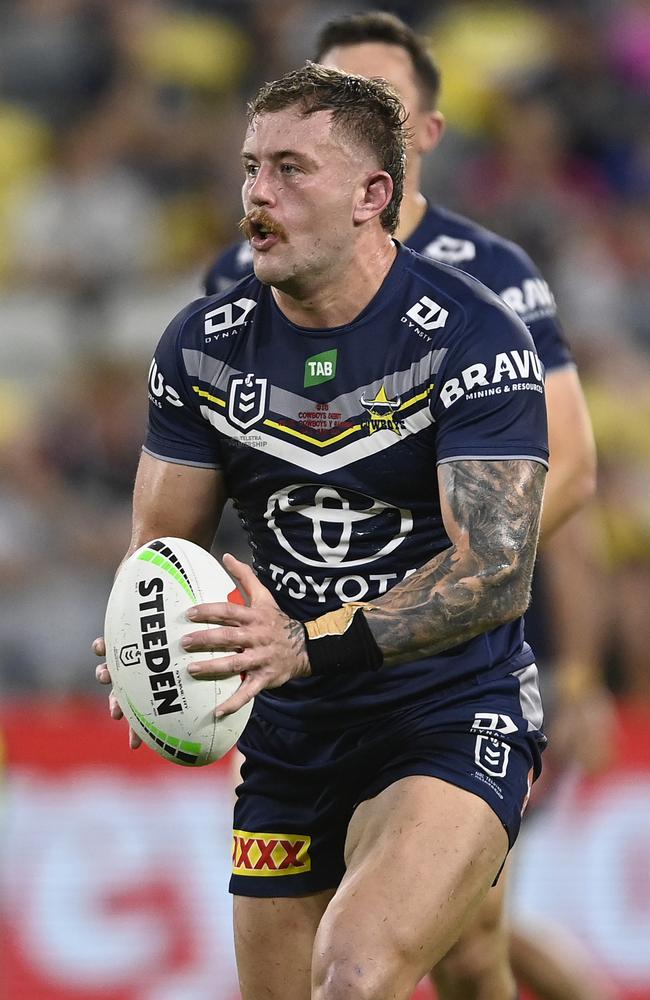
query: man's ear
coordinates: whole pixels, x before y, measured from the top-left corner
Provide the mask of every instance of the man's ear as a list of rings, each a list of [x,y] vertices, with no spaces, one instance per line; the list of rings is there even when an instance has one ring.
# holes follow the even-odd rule
[[[434,111],[420,112],[417,133],[415,140],[417,152],[423,155],[433,150],[439,143],[444,133],[445,127],[445,120],[444,115],[435,109]]]
[[[393,194],[393,180],[386,171],[375,171],[367,175],[358,195],[353,211],[353,223],[361,224],[381,215],[390,202]]]

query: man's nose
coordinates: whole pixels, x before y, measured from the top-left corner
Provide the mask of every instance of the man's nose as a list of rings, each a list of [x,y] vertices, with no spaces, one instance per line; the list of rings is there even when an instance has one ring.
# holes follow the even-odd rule
[[[251,201],[256,205],[267,205],[275,203],[275,194],[269,170],[262,166],[252,180],[249,186],[249,196]]]

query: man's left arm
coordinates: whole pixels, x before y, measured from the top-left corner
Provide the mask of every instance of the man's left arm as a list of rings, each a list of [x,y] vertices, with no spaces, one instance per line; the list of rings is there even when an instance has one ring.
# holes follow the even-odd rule
[[[425,657],[446,650],[523,614],[528,604],[538,536],[546,469],[536,461],[507,459],[488,461],[456,461],[439,465],[438,474],[443,520],[451,545],[375,602],[365,614],[386,665]]]
[[[321,636],[327,644],[324,660],[331,660],[331,638],[343,638],[347,645],[340,650],[341,663],[331,662],[331,669],[364,669],[357,655],[360,639],[351,640],[350,623],[361,610],[385,666],[420,659],[447,649],[520,616],[527,607],[538,536],[546,468],[534,460],[505,459],[488,461],[460,460],[441,464],[438,469],[442,516],[451,545],[371,605],[346,605],[307,624],[308,642],[301,624],[286,616],[249,567],[229,557],[225,567],[249,595],[250,606],[202,605],[190,619],[222,626],[188,635],[184,644],[191,651],[236,651],[236,655],[194,665],[190,670],[197,678],[208,679],[236,673],[247,674],[240,688],[219,710],[219,715],[234,712],[263,689],[276,687],[294,677],[311,675],[314,667],[313,648]]]

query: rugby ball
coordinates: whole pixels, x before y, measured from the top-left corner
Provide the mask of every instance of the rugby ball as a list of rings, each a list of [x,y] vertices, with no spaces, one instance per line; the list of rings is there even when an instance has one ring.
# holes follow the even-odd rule
[[[198,545],[180,538],[161,537],[147,543],[131,554],[121,565],[110,593],[105,620],[105,636],[108,665],[116,698],[131,727],[146,744],[167,760],[186,766],[201,766],[220,759],[232,748],[244,729],[252,708],[252,701],[235,713],[216,719],[213,709],[232,695],[242,682],[239,676],[211,681],[195,679],[186,670],[190,663],[231,654],[225,653],[191,653],[184,650],[179,640],[187,633],[214,626],[189,622],[185,612],[195,604],[229,601],[244,604],[243,598],[219,561]]]

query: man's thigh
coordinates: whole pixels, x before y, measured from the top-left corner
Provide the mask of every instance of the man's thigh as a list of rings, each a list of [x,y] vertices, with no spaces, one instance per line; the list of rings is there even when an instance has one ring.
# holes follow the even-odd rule
[[[419,775],[403,778],[357,808],[350,824],[346,844],[347,871],[319,926],[314,955],[314,1000],[327,996],[326,988],[336,978],[344,994],[346,976],[351,984],[365,978],[369,981],[360,995],[408,998],[415,985],[450,948],[492,884],[508,852],[508,838],[501,821],[483,799],[463,789],[433,777]]]
[[[311,1000],[311,964],[313,944],[319,922],[333,894],[333,889],[308,896],[295,898],[255,898],[239,896],[234,897],[234,925],[235,947],[242,1000]]]

